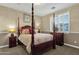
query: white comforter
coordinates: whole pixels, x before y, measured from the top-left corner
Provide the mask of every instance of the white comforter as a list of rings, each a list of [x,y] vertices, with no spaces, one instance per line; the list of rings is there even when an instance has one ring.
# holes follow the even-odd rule
[[[40,44],[46,42],[53,40],[53,35],[50,34],[38,33],[34,35],[34,45]],[[19,36],[19,40],[26,46],[26,50],[28,51],[29,54],[31,51],[31,42],[32,38],[31,40],[31,34],[22,34]]]
[[[50,34],[38,33],[34,35],[34,45],[40,44],[46,42],[53,40],[53,35]]]

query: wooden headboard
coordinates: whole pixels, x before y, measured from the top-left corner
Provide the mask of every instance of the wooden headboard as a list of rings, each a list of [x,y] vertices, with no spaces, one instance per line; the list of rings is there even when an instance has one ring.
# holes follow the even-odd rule
[[[23,31],[21,30],[28,29],[29,29],[30,35],[32,32],[32,27],[28,25],[24,26],[22,26],[20,30],[21,33]]]

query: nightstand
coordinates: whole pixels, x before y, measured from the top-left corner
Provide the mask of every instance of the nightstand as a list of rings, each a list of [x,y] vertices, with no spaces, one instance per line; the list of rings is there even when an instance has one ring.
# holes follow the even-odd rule
[[[11,36],[9,38],[9,48],[17,46],[16,45],[16,41],[17,37],[15,36],[13,35],[15,34],[11,34]]]
[[[56,41],[56,45],[59,45],[60,46],[64,45],[64,33],[55,33],[54,36],[54,40]]]

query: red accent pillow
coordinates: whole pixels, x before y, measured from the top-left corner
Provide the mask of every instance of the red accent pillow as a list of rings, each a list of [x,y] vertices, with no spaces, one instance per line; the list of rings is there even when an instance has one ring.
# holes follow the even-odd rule
[[[21,34],[23,30],[28,29],[29,29],[29,34],[32,34],[32,27],[27,25],[28,26],[25,26],[21,27]],[[34,32],[35,34],[35,31]]]

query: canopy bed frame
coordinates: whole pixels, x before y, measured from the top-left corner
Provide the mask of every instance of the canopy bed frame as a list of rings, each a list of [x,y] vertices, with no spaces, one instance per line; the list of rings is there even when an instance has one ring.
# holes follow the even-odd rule
[[[35,25],[34,20],[34,4],[32,2],[32,21],[31,26],[32,30],[31,28],[32,31],[31,36],[32,34],[31,39],[32,39],[31,44],[31,53],[32,55],[36,54],[40,54],[44,52],[49,50],[51,48],[55,49],[56,48],[55,41],[53,38],[51,41],[45,42],[40,44],[34,45],[34,30],[35,28],[34,23]],[[18,21],[18,38],[20,34],[20,29],[19,28],[20,24],[19,23],[19,18]],[[30,26],[25,26],[20,28],[28,28],[26,27],[30,28]],[[20,44],[21,44],[25,45],[20,41],[18,40],[19,45]]]

